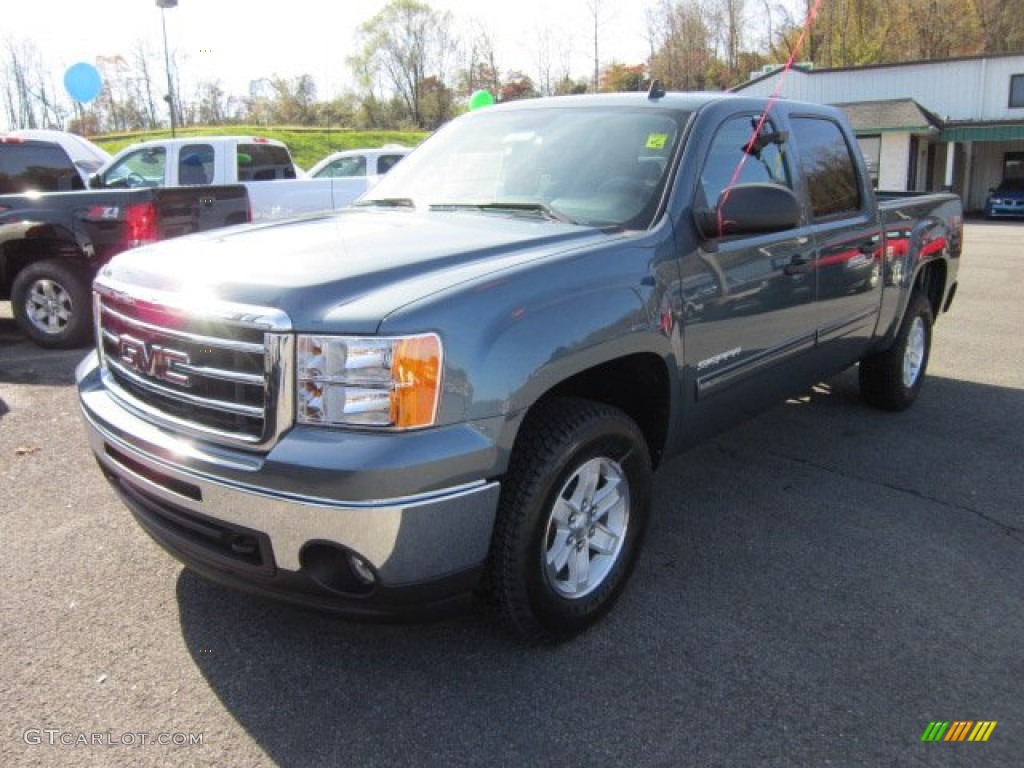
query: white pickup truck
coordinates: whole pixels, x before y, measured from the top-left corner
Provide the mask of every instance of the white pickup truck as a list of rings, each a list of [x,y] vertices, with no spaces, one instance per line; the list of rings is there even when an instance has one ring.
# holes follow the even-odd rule
[[[118,153],[90,179],[90,188],[121,188],[211,185],[241,183],[247,187],[254,221],[277,218],[304,213],[326,211],[346,207],[364,192],[367,186],[366,178],[303,178],[285,145],[278,140],[248,136],[200,136],[184,138],[153,140],[130,145]]]

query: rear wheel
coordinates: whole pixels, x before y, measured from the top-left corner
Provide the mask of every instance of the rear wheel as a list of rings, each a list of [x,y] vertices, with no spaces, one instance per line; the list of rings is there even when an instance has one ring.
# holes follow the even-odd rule
[[[933,320],[931,304],[923,294],[914,294],[909,303],[895,341],[889,349],[863,359],[859,366],[859,382],[863,399],[873,406],[887,410],[899,411],[908,408],[916,399],[923,383],[929,359]]]
[[[523,639],[545,642],[567,639],[593,623],[610,608],[622,590],[633,567],[647,522],[652,472],[647,445],[637,425],[620,410],[598,403],[559,397],[537,406],[523,425],[503,488],[484,585],[484,598],[505,625]]]
[[[82,346],[88,342],[92,325],[90,303],[90,280],[85,271],[68,262],[53,259],[31,263],[19,272],[12,285],[12,308],[16,321],[23,332],[36,343],[46,348],[72,348]]]

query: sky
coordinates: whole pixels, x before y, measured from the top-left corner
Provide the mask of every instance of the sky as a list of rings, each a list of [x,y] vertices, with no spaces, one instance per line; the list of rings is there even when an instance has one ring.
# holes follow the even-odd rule
[[[96,63],[97,57],[121,54],[128,60],[139,39],[148,42],[162,65],[163,45],[161,14],[165,14],[168,45],[179,57],[185,80],[219,79],[227,92],[247,94],[249,81],[262,77],[313,74],[321,98],[330,98],[351,86],[345,59],[356,52],[354,39],[358,26],[384,9],[387,0],[291,0],[285,3],[267,3],[256,0],[179,0],[177,8],[161,11],[154,0],[6,0],[0,37],[0,46],[7,39],[33,42],[53,72],[55,85],[62,87],[64,71],[77,62]],[[451,10],[459,27],[476,20],[489,30],[495,42],[500,69],[534,70],[538,31],[549,26],[560,43],[573,53],[573,76],[585,76],[592,68],[592,32],[587,0],[517,0],[498,2],[487,0],[427,0],[432,9]],[[648,54],[645,11],[651,0],[604,0],[600,50],[601,62],[640,63]]]

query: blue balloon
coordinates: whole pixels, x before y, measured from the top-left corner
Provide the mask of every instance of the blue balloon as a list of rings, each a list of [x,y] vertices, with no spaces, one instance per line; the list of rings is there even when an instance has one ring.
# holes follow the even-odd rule
[[[102,80],[97,68],[88,63],[80,62],[69,67],[64,76],[64,82],[66,90],[74,100],[85,103],[94,100],[100,93],[102,89]]]

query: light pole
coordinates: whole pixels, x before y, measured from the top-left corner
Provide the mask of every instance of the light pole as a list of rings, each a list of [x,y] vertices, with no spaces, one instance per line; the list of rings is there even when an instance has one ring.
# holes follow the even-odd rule
[[[165,68],[167,80],[167,92],[165,99],[168,103],[169,108],[172,137],[176,137],[176,124],[174,96],[170,65],[167,39],[165,10],[168,8],[173,8],[177,7],[177,0],[156,0],[156,4],[161,10],[163,38],[165,57]]]

